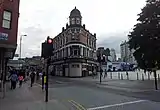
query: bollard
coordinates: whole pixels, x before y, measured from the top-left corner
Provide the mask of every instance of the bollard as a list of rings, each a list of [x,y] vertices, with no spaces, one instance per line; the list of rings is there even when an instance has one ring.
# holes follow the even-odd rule
[[[118,79],[120,79],[120,73],[118,71]]]
[[[112,72],[110,72],[110,77],[112,80]]]
[[[121,74],[121,80],[123,80],[123,74]]]
[[[150,80],[150,73],[148,71],[148,80]]]
[[[137,80],[139,80],[138,71],[137,73]]]
[[[144,74],[142,72],[142,81],[144,81]]]

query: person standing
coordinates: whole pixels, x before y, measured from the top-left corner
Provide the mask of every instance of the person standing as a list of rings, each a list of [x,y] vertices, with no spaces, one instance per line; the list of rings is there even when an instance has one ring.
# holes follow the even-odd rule
[[[33,84],[35,79],[35,72],[33,70],[30,75],[31,81],[31,88]]]

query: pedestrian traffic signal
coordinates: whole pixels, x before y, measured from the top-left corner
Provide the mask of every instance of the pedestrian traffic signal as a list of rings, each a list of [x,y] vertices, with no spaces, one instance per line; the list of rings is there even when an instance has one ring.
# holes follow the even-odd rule
[[[47,40],[47,41],[43,43],[42,44],[42,48],[41,55],[43,58],[47,58],[51,56],[52,56],[53,52],[53,41],[48,35]]]

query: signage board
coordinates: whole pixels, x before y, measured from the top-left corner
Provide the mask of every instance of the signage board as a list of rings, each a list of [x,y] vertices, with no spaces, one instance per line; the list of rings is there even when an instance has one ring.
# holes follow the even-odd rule
[[[5,33],[0,32],[0,40],[8,40],[8,35],[9,34]]]

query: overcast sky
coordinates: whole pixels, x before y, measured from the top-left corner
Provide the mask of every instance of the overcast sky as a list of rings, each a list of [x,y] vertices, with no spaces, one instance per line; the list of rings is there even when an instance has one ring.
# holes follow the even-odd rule
[[[23,37],[22,46],[22,57],[31,57],[35,55],[40,55],[41,51],[41,42],[43,42],[46,38],[46,36],[50,36],[53,37],[57,35],[57,34],[61,32],[63,26],[65,26],[68,21],[68,18],[71,10],[76,6],[81,12],[83,18],[82,19],[82,24],[86,24],[86,28],[92,33],[96,33],[97,35],[97,46],[102,46],[111,48],[115,48],[117,53],[119,54],[119,45],[123,40],[127,39],[127,35],[128,33],[136,22],[137,16],[137,14],[141,12],[141,7],[142,9],[145,4],[145,0],[21,0],[20,7],[19,27],[18,38],[18,43],[19,45],[19,36],[27,33],[27,37]],[[19,47],[18,45],[17,51],[17,54],[19,51]]]

